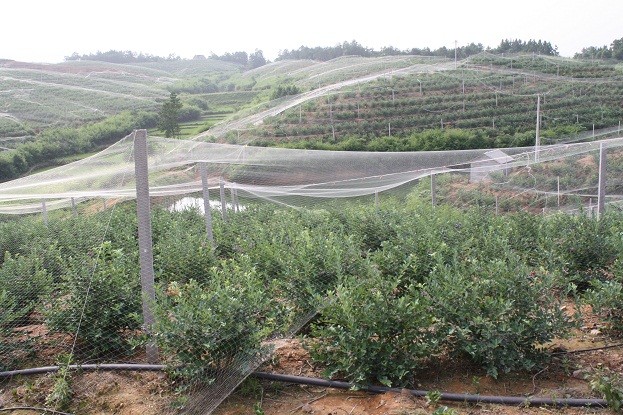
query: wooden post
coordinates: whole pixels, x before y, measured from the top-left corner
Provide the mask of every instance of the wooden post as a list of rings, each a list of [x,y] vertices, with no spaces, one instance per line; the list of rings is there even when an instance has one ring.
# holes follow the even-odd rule
[[[435,207],[436,203],[436,190],[435,175],[433,174],[432,173],[430,177],[431,179],[431,202],[433,207]]]
[[[560,178],[558,175],[557,180],[557,206],[560,207]]]
[[[72,197],[71,200],[71,206],[72,212],[74,217],[77,217],[77,210],[75,200],[76,199]]]
[[[151,220],[151,214],[148,177],[148,162],[146,130],[135,130],[134,135],[134,150],[137,206],[140,270],[142,293],[142,306],[144,325],[144,329],[149,335],[155,320],[152,306],[155,302],[155,298]],[[148,362],[153,364],[158,362],[158,351],[153,340],[149,340],[146,347],[146,354]]]

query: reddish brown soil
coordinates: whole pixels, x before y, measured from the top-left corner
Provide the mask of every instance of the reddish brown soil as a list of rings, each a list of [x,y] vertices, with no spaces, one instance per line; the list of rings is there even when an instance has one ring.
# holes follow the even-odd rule
[[[357,391],[346,391],[249,379],[215,411],[216,415],[260,414],[275,415],[307,414],[326,415],[378,415],[385,414],[406,415],[431,414],[442,405],[452,408],[459,414],[498,414],[507,415],[530,414],[610,414],[608,409],[556,408],[524,408],[494,405],[472,405],[441,402],[429,406],[424,398],[414,398],[406,393],[373,394]],[[599,364],[623,374],[623,346],[609,349],[561,355],[541,371],[536,373],[505,375],[493,380],[479,369],[459,361],[441,361],[415,375],[417,389],[448,392],[493,395],[588,398],[595,397],[583,375]],[[86,372],[72,375],[73,402],[69,412],[77,414],[94,415],[114,414],[125,415],[153,415],[171,413],[172,404],[177,397],[173,392],[169,381],[164,373]],[[44,407],[46,397],[52,389],[55,379],[53,373],[38,377],[20,378],[0,383],[0,408],[19,406]],[[276,357],[262,367],[261,371],[322,378],[322,368],[315,366],[298,339],[281,340],[277,345]],[[582,328],[576,331],[571,339],[558,341],[548,346],[555,349],[570,351],[604,346],[614,342],[602,333],[603,325],[587,309]],[[41,411],[21,410],[11,414],[34,415]],[[30,326],[27,331],[31,333],[44,328]]]
[[[215,415],[239,415],[252,413],[254,406],[260,403],[265,415],[308,414],[336,415],[431,414],[441,405],[453,408],[460,414],[566,414],[608,413],[608,410],[576,408],[523,408],[495,405],[471,405],[441,402],[436,405],[428,405],[425,398],[415,398],[407,393],[372,394],[363,392],[334,390],[316,387],[262,382],[253,388],[255,395],[243,387],[224,402],[216,411]],[[538,373],[507,376],[501,376],[496,380],[477,370],[459,362],[441,362],[439,366],[422,372],[417,389],[449,392],[491,395],[561,397],[585,398],[596,397],[590,390],[588,383],[577,370],[582,367],[587,371],[598,364],[606,365],[615,370],[623,371],[623,352],[620,348],[599,351],[567,355]],[[291,340],[282,344],[277,353],[281,357],[272,364],[267,365],[259,370],[305,376],[321,377],[321,370],[313,366],[308,354],[301,346],[299,340]],[[556,343],[553,347],[566,350],[577,350],[605,345],[604,339],[589,326],[585,326],[573,339]]]

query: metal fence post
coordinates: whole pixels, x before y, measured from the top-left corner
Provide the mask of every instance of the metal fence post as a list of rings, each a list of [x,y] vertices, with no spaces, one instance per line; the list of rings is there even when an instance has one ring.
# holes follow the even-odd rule
[[[224,182],[222,178],[221,177],[219,184],[220,196],[221,206],[221,210],[223,221],[227,221],[227,214],[226,203],[224,186]]]
[[[72,197],[71,200],[71,206],[72,212],[74,217],[77,217],[77,210],[75,200],[76,199]]]
[[[235,190],[233,186],[233,184],[230,188],[230,195],[232,210],[235,214],[237,212],[236,205],[236,201]]]
[[[208,239],[212,246],[214,247],[214,243],[212,223],[211,207],[210,207],[208,182],[207,169],[206,163],[200,163],[200,171],[202,183],[203,196],[204,208],[204,214],[206,230]]]
[[[48,216],[47,207],[45,199],[43,199],[42,202],[42,215],[43,221],[46,227],[48,226]]]
[[[607,163],[606,152],[603,146],[603,143],[600,143],[599,152],[599,170],[598,189],[598,193],[597,212],[599,217],[603,214],[605,207],[605,200],[606,192],[605,194],[606,182],[606,169]]]
[[[432,206],[435,207],[436,203],[436,190],[435,175],[433,174],[432,173],[430,177],[431,179],[431,184],[430,182],[431,188],[431,198]]]
[[[151,214],[148,175],[147,135],[145,130],[135,130],[134,135],[134,151],[138,226],[139,248],[139,254],[142,294],[142,308],[145,331],[149,334],[155,321],[152,307],[155,302],[155,296],[151,220]],[[146,347],[147,362],[154,363],[158,361],[158,351],[154,342],[149,340]]]

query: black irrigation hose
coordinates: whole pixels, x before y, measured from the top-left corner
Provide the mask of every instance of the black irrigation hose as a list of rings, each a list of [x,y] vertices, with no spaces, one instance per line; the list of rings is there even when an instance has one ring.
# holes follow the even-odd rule
[[[603,350],[614,348],[623,347],[623,343],[618,343],[620,344],[616,344],[603,346],[592,348],[575,350],[555,352],[551,355],[556,355],[575,354],[589,352]]]
[[[497,396],[447,393],[440,393],[440,400],[470,403],[485,403],[509,405],[524,406],[582,407],[608,407],[606,400],[600,399],[566,398],[555,399],[551,398],[523,397]],[[341,389],[353,389],[355,385],[347,382],[326,380],[324,379],[259,372],[253,372],[251,375],[257,378],[275,381]],[[165,365],[136,364],[87,364],[83,365],[69,365],[70,369],[115,371],[116,370],[139,371],[161,371],[165,369]],[[395,392],[400,393],[406,391],[414,396],[425,397],[430,391],[394,388],[379,386],[359,386],[359,390],[377,393]],[[8,377],[23,375],[32,375],[59,371],[59,366],[49,366],[45,367],[0,372],[0,379]]]
[[[588,399],[568,398],[552,399],[554,398],[520,397],[481,395],[449,393],[442,392],[440,395],[440,400],[470,403],[484,403],[523,406],[542,406],[565,407],[607,407],[608,405],[606,401],[602,399]],[[352,389],[356,386],[352,383],[314,378],[258,372],[253,372],[251,375],[257,378],[276,381],[310,385],[342,389]],[[430,391],[394,388],[379,386],[360,386],[357,390],[379,393],[393,392],[398,393],[409,392],[412,396],[423,397],[427,395]]]

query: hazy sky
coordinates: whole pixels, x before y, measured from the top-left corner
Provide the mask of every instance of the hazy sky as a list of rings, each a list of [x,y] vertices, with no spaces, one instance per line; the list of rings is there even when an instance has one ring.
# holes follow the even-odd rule
[[[451,1],[381,0],[377,1],[313,0],[302,1],[292,0],[237,1],[227,0],[107,0],[103,1],[67,0],[10,0],[2,2],[0,9],[0,58],[37,62],[58,62],[75,51],[81,54],[111,50],[129,50],[163,56],[173,53],[187,59],[200,54],[263,50],[265,57],[273,60],[281,49],[295,49],[301,46],[330,46],[345,41],[356,40],[363,45],[377,49],[390,45],[398,48],[454,46],[455,39],[460,46],[472,42],[494,47],[504,38],[544,39],[557,46],[561,55],[570,56],[587,46],[601,46],[623,37],[623,0],[525,0],[512,2],[475,0]]]

